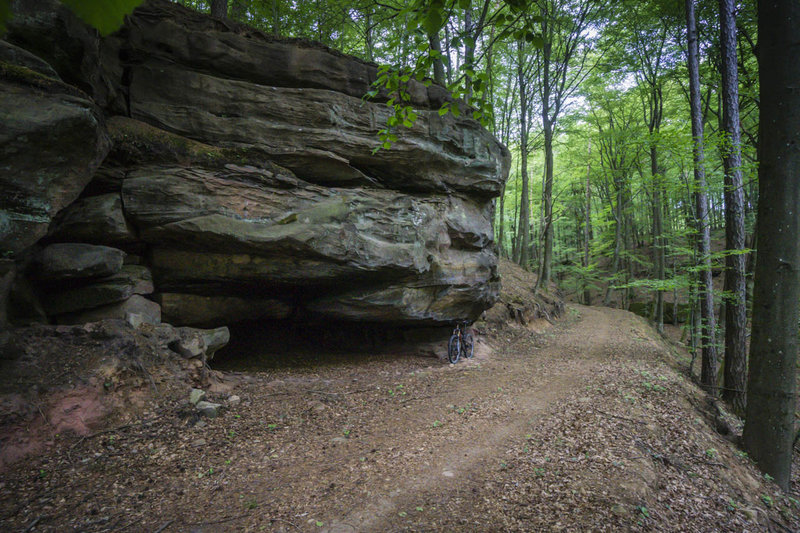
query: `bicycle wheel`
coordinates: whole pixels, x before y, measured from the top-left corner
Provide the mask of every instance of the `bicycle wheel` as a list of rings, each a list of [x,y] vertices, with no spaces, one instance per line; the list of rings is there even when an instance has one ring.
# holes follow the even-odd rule
[[[458,335],[452,335],[449,340],[448,347],[448,358],[449,362],[454,364],[458,361],[460,354],[461,347]]]
[[[462,348],[463,353],[466,358],[472,358],[474,354],[474,341],[473,337],[471,333],[466,333],[463,339],[463,343]]]

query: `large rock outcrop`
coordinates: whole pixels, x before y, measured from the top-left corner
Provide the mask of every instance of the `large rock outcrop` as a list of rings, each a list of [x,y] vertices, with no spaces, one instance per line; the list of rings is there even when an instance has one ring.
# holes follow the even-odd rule
[[[8,60],[19,60],[22,66],[0,61],[0,176],[0,250],[5,254],[17,254],[28,248],[45,235],[54,216],[77,198],[109,151],[110,145],[99,110],[87,96],[74,88],[30,69],[23,65],[38,66],[22,53],[8,56]]]
[[[500,193],[508,172],[509,152],[474,120],[436,112],[448,96],[442,88],[411,81],[409,93],[418,118],[413,128],[401,129],[391,149],[377,151],[377,131],[385,125],[391,111],[382,94],[374,102],[363,98],[377,75],[375,66],[307,42],[270,39],[253,30],[220,22],[164,0],[151,0],[135,11],[120,31],[104,40],[85,30],[66,9],[54,8],[46,17],[39,12],[50,0],[16,2],[8,39],[48,62],[62,79],[88,92],[112,116],[107,122],[114,147],[77,202],[26,238],[27,247],[48,232],[44,242],[84,243],[116,247],[129,253],[126,262],[143,264],[135,281],[124,275],[88,286],[61,288],[47,307],[53,312],[92,314],[71,298],[82,293],[107,306],[122,306],[128,298],[154,300],[163,306],[164,319],[179,325],[215,326],[246,319],[334,320],[429,325],[474,318],[495,302],[500,288],[492,232],[493,198]],[[67,207],[88,180],[71,181],[70,196],[56,207]],[[105,144],[95,141],[93,154],[102,159]],[[49,38],[35,40],[45,30]]]

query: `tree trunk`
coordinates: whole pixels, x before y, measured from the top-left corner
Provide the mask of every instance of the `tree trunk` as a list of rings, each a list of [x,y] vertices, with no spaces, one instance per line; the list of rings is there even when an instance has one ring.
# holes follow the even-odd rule
[[[374,45],[372,17],[372,6],[367,7],[364,15],[365,19],[364,35],[365,39],[365,46],[366,58],[369,62],[374,60]]]
[[[520,102],[520,156],[522,184],[519,229],[519,264],[524,268],[529,269],[530,255],[529,251],[530,239],[530,215],[529,182],[527,169],[528,135],[528,99],[526,83],[524,72],[524,57],[523,46],[521,41],[518,45],[518,86]]]
[[[245,5],[244,0],[233,0],[231,7],[231,18],[239,22],[247,22],[246,17],[247,10]]]
[[[211,6],[210,11],[212,17],[223,20],[227,19],[228,4],[228,0],[211,0]]]
[[[273,0],[272,5],[273,9],[272,28],[272,33],[274,37],[280,35],[280,16],[279,9],[278,0]]]
[[[587,149],[587,171],[585,183],[585,211],[584,234],[584,252],[583,265],[586,270],[585,275],[588,275],[588,269],[590,261],[590,243],[592,231],[591,228],[591,184],[590,180],[591,174],[591,142],[589,142]],[[585,280],[584,295],[584,301],[586,305],[591,305],[591,291]]]
[[[474,39],[472,24],[472,11],[471,0],[464,11],[464,28],[465,36],[470,39]],[[475,51],[474,46],[465,41],[464,62],[465,69],[473,69],[474,55]],[[465,85],[466,89],[465,94],[465,101],[470,102],[472,95],[472,79],[470,75],[466,73],[465,78]]]
[[[552,220],[553,212],[552,192],[553,186],[553,125],[548,119],[545,112],[543,112],[544,143],[545,157],[545,174],[543,195],[544,213],[544,251],[542,259],[542,282],[546,284],[551,278],[552,261],[553,251],[553,241],[554,237]]]
[[[710,232],[708,220],[708,207],[704,163],[704,129],[700,93],[697,34],[694,7],[694,0],[685,0],[686,7],[688,42],[688,59],[692,132],[694,140],[694,155],[695,211],[697,231],[697,261],[700,266],[698,296],[700,300],[700,322],[701,326],[700,345],[702,351],[701,362],[701,382],[712,395],[716,395],[717,355],[714,334],[716,327],[715,323],[710,250]]]
[[[760,90],[758,244],[754,292],[753,317],[744,443],[753,460],[785,490],[789,488],[797,400],[796,371],[798,348],[798,304],[800,296],[800,164],[800,64],[797,60],[797,44],[800,40],[800,4],[795,0],[759,1],[758,9]]]
[[[729,252],[740,252],[726,256],[726,265],[724,291],[730,296],[726,309],[724,383],[723,398],[730,403],[736,414],[743,414],[745,402],[746,363],[746,291],[745,270],[746,256],[740,251],[745,248],[744,199],[741,165],[739,114],[735,8],[733,0],[719,0],[720,14],[720,34],[722,77],[723,125],[726,140],[723,160],[725,171],[725,197],[726,247]]]
[[[653,235],[655,266],[655,276],[660,281],[665,280],[665,252],[664,248],[665,244],[663,234],[663,190],[662,177],[659,173],[657,161],[657,149],[655,143],[656,141],[651,139],[650,153],[651,165],[651,175],[653,179]],[[654,321],[658,332],[663,334],[664,314],[664,306],[663,291],[660,289],[656,291],[654,305]]]
[[[503,184],[502,191],[500,197],[499,213],[498,222],[498,236],[497,240],[499,247],[499,257],[507,257],[504,245],[504,204],[506,188],[506,184]]]
[[[433,60],[433,65],[434,81],[439,84],[444,86],[446,83],[444,65],[441,55]],[[431,50],[436,51],[441,53],[441,43],[438,31],[435,33],[429,35],[429,43]]]

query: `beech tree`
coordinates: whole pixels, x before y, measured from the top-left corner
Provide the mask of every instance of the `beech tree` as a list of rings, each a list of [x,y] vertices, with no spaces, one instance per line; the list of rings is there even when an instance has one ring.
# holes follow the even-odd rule
[[[539,10],[539,29],[543,45],[537,60],[537,72],[540,82],[541,116],[544,146],[543,235],[544,240],[539,282],[544,284],[550,280],[552,265],[554,240],[553,221],[553,180],[554,174],[553,139],[556,127],[566,102],[577,90],[599,60],[598,56],[591,57],[590,53],[594,50],[589,36],[590,30],[599,20],[605,3],[595,0],[540,0],[534,4]]]
[[[786,490],[790,485],[793,440],[795,436],[795,411],[797,404],[796,374],[798,350],[798,328],[800,293],[800,90],[800,64],[795,53],[800,39],[800,3],[795,0],[759,1],[758,13],[761,119],[759,131],[759,163],[758,246],[755,277],[752,330],[745,424],[743,438],[746,449],[761,468],[772,476],[777,484]]]
[[[725,174],[725,207],[726,247],[727,251],[724,290],[727,298],[725,310],[725,355],[723,396],[732,406],[737,413],[743,413],[745,401],[746,357],[746,329],[745,242],[744,199],[740,140],[736,24],[733,0],[719,0],[720,18],[720,42],[722,82],[721,87],[723,114],[722,126],[724,131],[722,151]]]
[[[701,322],[700,346],[702,351],[701,366],[701,380],[710,392],[714,393],[716,389],[717,357],[715,342],[715,324],[711,262],[710,237],[704,159],[704,124],[701,104],[697,33],[694,0],[685,0],[685,6],[687,25],[687,54],[690,94],[690,109],[693,139],[695,220],[697,231],[697,252],[700,281],[698,291]]]

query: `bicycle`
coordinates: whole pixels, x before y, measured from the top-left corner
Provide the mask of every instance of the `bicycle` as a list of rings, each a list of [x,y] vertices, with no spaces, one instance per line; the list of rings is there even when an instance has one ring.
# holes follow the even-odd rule
[[[462,354],[466,358],[472,358],[474,354],[474,341],[472,333],[468,329],[468,322],[457,323],[449,340],[448,345],[448,359],[451,364],[456,364]]]

